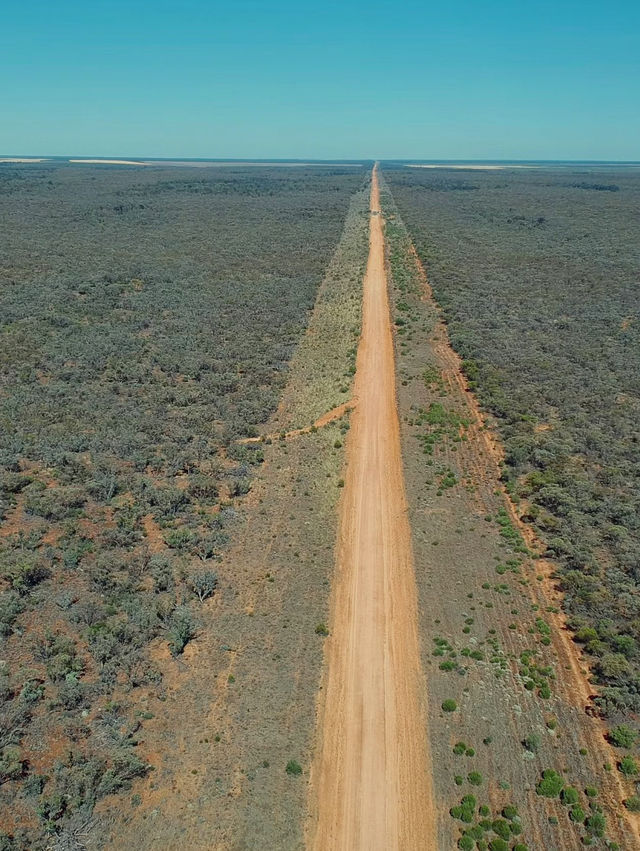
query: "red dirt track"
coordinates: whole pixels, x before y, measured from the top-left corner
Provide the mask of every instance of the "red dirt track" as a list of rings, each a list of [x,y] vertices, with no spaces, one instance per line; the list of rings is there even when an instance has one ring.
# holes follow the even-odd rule
[[[307,845],[315,851],[386,851],[435,848],[435,831],[425,711],[420,698],[424,691],[418,651],[416,590],[410,531],[407,515],[395,390],[394,354],[385,268],[383,223],[380,215],[377,171],[374,167],[371,196],[370,251],[363,293],[363,327],[358,351],[355,390],[358,405],[353,414],[347,449],[347,471],[341,509],[336,575],[332,599],[331,633],[326,650],[326,671],[319,715],[318,748],[312,772],[311,819]]]

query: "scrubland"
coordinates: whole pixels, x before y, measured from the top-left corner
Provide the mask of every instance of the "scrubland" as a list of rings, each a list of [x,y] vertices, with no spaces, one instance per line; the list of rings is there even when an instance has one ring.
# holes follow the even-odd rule
[[[470,386],[495,421],[505,448],[503,479],[525,518],[543,538],[547,552],[557,565],[566,608],[577,639],[591,657],[599,709],[614,719],[640,709],[639,495],[640,491],[637,424],[640,400],[640,332],[637,289],[640,258],[640,225],[636,214],[640,200],[640,174],[631,171],[577,172],[567,170],[491,175],[439,175],[387,172],[395,196],[427,271]]]
[[[328,632],[329,601],[337,523],[336,505],[341,492],[345,435],[349,429],[349,414],[318,430],[310,425],[320,414],[351,395],[353,356],[360,329],[360,295],[368,247],[368,184],[367,180],[352,197],[342,236],[319,288],[316,309],[291,361],[281,405],[261,430],[264,460],[242,509],[242,521],[217,567],[221,589],[210,617],[204,620],[186,667],[175,669],[157,727],[148,729],[148,750],[158,753],[159,781],[146,791],[140,808],[123,811],[114,801],[114,813],[105,813],[105,822],[113,821],[108,847],[174,848],[297,849],[302,847],[315,722],[315,706],[321,676],[324,642]],[[284,435],[303,426],[304,431],[289,439]]]
[[[287,378],[287,365],[302,336],[322,278],[340,238],[352,194],[364,181],[362,168],[210,170],[205,174],[188,170],[5,166],[0,174],[2,308],[1,477],[2,550],[1,821],[6,848],[77,847],[102,840],[112,811],[138,811],[150,789],[163,785],[170,741],[180,740],[180,704],[176,716],[164,716],[174,682],[189,694],[202,688],[187,660],[198,648],[224,599],[236,599],[244,566],[218,567],[231,539],[242,536],[242,506],[264,457],[263,446],[238,443],[241,438],[256,433],[274,412]],[[221,638],[210,664],[213,670],[229,658],[231,638]],[[147,742],[156,726],[167,735],[153,754]],[[221,693],[216,682],[199,696],[207,706]]]
[[[601,391],[600,415],[593,427],[602,437],[611,427],[607,453],[627,452],[626,474],[617,480],[616,500],[629,506],[634,501],[631,422],[616,419],[614,391],[632,396],[639,372],[633,357],[621,367],[626,332],[632,324],[612,317],[630,313],[630,271],[635,249],[629,242],[612,258],[593,258],[610,270],[586,268],[581,289],[544,276],[555,255],[571,255],[572,245],[566,233],[540,231],[557,217],[595,222],[600,205],[610,209],[612,189],[570,188],[559,186],[576,180],[565,175],[426,175],[387,170],[383,173],[393,194],[384,196],[390,269],[394,281],[399,403],[404,429],[405,472],[414,540],[436,795],[442,807],[437,847],[486,848],[577,848],[586,845],[632,848],[638,843],[635,809],[636,719],[620,705],[632,678],[635,649],[629,607],[634,605],[633,571],[612,573],[628,587],[623,618],[613,618],[620,588],[609,586],[603,546],[588,550],[603,527],[613,491],[598,490],[599,503],[592,502],[589,535],[570,537],[570,521],[587,520],[575,510],[568,520],[546,502],[544,513],[535,513],[545,496],[582,494],[579,483],[595,482],[603,469],[589,456],[596,448],[574,424],[589,425],[577,410],[593,405]],[[597,661],[582,655],[582,649],[606,658],[613,648],[585,643],[585,621],[624,653],[627,681],[607,682]],[[608,622],[569,592],[571,578],[598,591],[597,600],[608,600]],[[551,522],[590,557],[578,567],[549,535]],[[609,211],[622,239],[630,230],[622,210]],[[586,352],[604,347],[611,357],[598,364]],[[533,273],[533,257],[547,260]],[[601,276],[601,289],[594,289],[592,276]],[[612,230],[601,241],[616,239]]]
[[[54,164],[3,164],[0,170],[0,359],[0,642],[0,849],[301,849],[308,826],[310,769],[318,746],[317,712],[326,678],[323,661],[339,547],[337,509],[346,479],[363,282],[369,244],[369,179],[362,167],[103,168]],[[505,851],[638,847],[640,639],[637,415],[640,395],[638,285],[640,175],[625,171],[454,171],[404,168],[384,167],[382,203],[395,350],[403,467],[418,595],[418,628],[436,829],[424,837],[424,848]],[[336,407],[336,419],[314,425]]]

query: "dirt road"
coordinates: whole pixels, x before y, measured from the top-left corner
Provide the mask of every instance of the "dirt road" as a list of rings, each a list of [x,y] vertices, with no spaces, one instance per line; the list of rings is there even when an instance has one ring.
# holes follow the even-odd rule
[[[354,394],[358,400],[348,441],[348,465],[341,509],[337,570],[332,598],[331,635],[327,643],[327,666],[319,715],[318,748],[312,774],[308,846],[316,851],[409,851],[436,848],[425,714],[420,699],[421,673],[418,650],[416,592],[409,525],[407,518],[395,392],[394,356],[384,260],[384,233],[379,208],[378,178],[374,168],[371,197],[370,252],[364,283],[362,333],[358,351]]]

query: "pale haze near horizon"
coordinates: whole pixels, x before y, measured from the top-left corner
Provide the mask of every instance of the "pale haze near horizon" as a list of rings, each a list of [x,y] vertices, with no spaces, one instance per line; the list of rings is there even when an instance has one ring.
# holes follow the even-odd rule
[[[0,154],[121,157],[490,159],[587,160],[640,160],[640,6],[627,2],[541,2],[526,8],[504,2],[456,2],[446,7],[414,2],[276,2],[268,4],[245,0],[232,4],[191,0],[182,3],[114,0],[98,5],[65,0],[55,5],[39,1],[4,9],[0,37],[0,71],[7,84],[0,91]]]

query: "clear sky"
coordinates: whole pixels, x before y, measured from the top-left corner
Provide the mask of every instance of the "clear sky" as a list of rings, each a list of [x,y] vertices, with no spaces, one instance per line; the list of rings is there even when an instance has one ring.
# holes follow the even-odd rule
[[[382,2],[378,0],[228,0],[18,0],[3,3],[0,19],[0,154],[190,157],[624,159],[640,160],[640,3],[636,0],[459,0]]]

